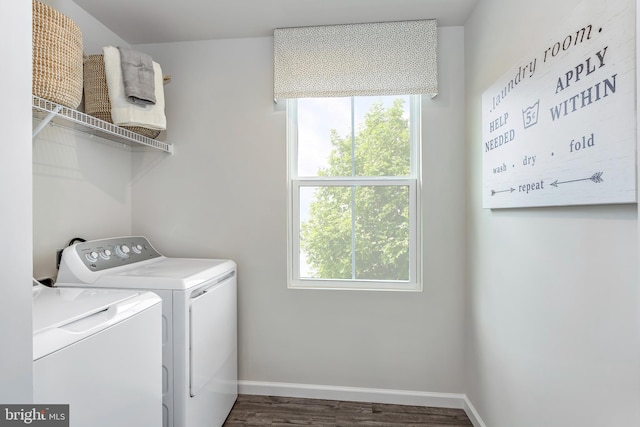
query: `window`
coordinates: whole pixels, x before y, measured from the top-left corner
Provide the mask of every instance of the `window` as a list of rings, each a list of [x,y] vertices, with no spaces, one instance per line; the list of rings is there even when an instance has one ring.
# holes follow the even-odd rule
[[[420,95],[287,99],[288,140],[289,218],[288,260],[289,264],[289,286],[297,288],[377,289],[394,290],[420,290],[420,215],[419,211],[420,123]]]

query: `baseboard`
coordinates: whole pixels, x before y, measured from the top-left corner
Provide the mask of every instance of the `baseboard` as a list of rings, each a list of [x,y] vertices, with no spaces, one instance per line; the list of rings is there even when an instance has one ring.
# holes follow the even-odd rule
[[[463,409],[475,427],[486,427],[473,406],[465,394],[449,393],[440,393],[398,390],[318,385],[249,381],[240,380],[238,384],[239,393],[243,394],[318,399],[381,403]]]
[[[465,412],[474,426],[475,427],[487,427],[474,406],[465,394],[464,401],[464,406],[463,408]]]

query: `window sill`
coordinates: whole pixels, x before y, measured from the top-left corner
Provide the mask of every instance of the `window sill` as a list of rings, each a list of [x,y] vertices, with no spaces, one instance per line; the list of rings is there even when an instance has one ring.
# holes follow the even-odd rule
[[[323,290],[376,291],[407,292],[422,292],[422,282],[402,282],[380,281],[349,281],[329,280],[307,279],[299,279],[295,280],[289,280],[288,289],[304,289]]]

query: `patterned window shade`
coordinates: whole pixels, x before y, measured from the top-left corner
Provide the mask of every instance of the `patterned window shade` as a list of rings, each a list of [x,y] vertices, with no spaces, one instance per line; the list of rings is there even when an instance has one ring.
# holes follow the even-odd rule
[[[408,21],[275,29],[274,34],[274,99],[295,98],[417,94],[437,95],[437,20]]]

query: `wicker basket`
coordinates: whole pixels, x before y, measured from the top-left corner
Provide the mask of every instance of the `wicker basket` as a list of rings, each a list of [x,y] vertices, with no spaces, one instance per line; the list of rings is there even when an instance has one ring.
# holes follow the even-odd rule
[[[84,61],[84,77],[85,113],[110,123],[113,123],[111,115],[111,105],[109,100],[103,55],[87,55]],[[133,132],[153,139],[157,138],[161,131],[144,127],[130,126],[121,126],[122,128],[127,129]]]
[[[32,18],[33,70],[32,94],[74,109],[80,105],[82,99],[83,79],[83,53],[82,34],[79,28],[71,19],[47,5],[32,0],[33,13]]]

